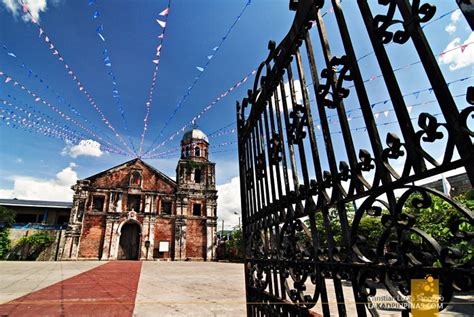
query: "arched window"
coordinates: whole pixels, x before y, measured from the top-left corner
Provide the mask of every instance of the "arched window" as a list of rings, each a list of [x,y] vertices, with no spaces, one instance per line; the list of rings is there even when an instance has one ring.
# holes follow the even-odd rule
[[[186,146],[186,152],[185,156],[188,157],[190,156],[190,147],[188,146]]]
[[[131,175],[130,184],[132,186],[140,186],[141,184],[142,179],[141,175],[139,171],[133,171]]]
[[[201,155],[201,151],[199,146],[196,146],[195,149],[195,156],[198,157]]]
[[[194,174],[194,179],[195,183],[200,183],[201,181],[201,170],[199,169],[195,169]]]

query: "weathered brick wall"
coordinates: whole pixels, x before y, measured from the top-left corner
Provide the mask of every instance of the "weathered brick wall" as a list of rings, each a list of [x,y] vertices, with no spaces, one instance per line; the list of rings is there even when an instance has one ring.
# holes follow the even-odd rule
[[[88,214],[84,219],[83,226],[83,230],[80,243],[79,258],[87,258],[98,259],[100,256],[102,251],[102,247],[105,230],[105,215],[98,215]]]
[[[155,223],[154,242],[154,257],[170,258],[172,251],[174,247],[174,219],[164,218],[158,218]],[[169,249],[170,251],[163,254],[158,254],[159,242],[162,241],[169,241]]]
[[[205,244],[206,242],[204,228],[206,228],[201,219],[187,219],[186,246],[186,258],[204,258],[205,252]]]
[[[142,183],[141,190],[156,191],[167,193],[173,193],[174,191],[172,184],[162,179],[159,174],[147,167],[139,161],[136,161],[128,167],[115,170],[112,170],[91,180],[91,186],[98,188],[108,188],[112,189],[117,188],[127,188],[130,183],[130,171],[134,169],[138,169],[142,171]]]

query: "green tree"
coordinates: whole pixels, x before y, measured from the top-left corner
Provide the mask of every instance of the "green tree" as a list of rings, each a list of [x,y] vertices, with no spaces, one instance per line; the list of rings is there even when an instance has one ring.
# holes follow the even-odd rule
[[[15,213],[11,210],[0,205],[0,260],[5,259],[11,247],[11,242],[9,239],[9,229],[15,220]]]
[[[27,236],[20,238],[15,246],[15,253],[18,254],[20,259],[29,260],[34,260],[48,247],[55,241],[55,236],[52,235],[46,232],[38,232]]]
[[[226,242],[227,255],[230,260],[233,260],[242,261],[244,257],[243,258],[244,245],[242,228],[240,226],[236,226],[233,232],[230,240]]]

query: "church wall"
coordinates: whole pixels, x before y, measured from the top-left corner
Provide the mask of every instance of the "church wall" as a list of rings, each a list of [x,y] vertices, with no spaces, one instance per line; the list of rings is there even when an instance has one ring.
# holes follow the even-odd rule
[[[186,257],[192,259],[202,259],[205,253],[206,241],[205,224],[205,220],[199,219],[188,219],[186,222],[187,226],[186,239]]]
[[[83,229],[81,237],[79,253],[79,258],[93,258],[98,259],[101,255],[104,236],[105,230],[105,216],[101,215],[87,214],[84,218],[83,225]]]
[[[170,218],[157,218],[155,224],[154,240],[154,244],[153,257],[156,258],[172,258],[172,252],[174,245],[174,219]],[[169,241],[169,252],[159,253],[159,245],[160,241]]]

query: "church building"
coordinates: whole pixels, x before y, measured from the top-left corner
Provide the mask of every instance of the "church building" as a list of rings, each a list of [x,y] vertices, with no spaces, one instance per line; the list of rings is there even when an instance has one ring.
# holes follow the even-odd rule
[[[217,193],[215,183],[215,164],[208,160],[209,141],[206,135],[198,129],[192,129],[184,134],[181,144],[181,156],[176,169],[176,181],[137,158],[77,182],[72,188],[74,191],[73,204],[61,254],[63,260],[95,259],[104,260],[199,260],[210,261],[216,258]]]

